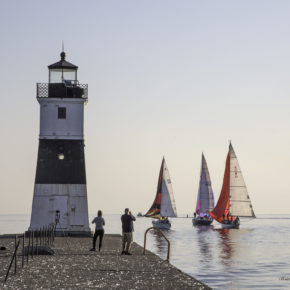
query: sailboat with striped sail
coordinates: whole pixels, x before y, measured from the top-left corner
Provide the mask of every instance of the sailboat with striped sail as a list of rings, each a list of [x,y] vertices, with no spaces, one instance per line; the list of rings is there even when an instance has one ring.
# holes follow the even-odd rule
[[[194,226],[195,225],[210,225],[213,221],[212,217],[208,214],[208,212],[213,210],[214,208],[214,195],[208,168],[206,160],[203,153],[202,152],[201,170],[200,174],[200,178],[198,194],[196,208],[196,212],[194,213],[194,217],[192,221]]]
[[[229,151],[227,155],[226,163],[223,182],[221,193],[218,201],[216,206],[213,211],[209,212],[210,216],[220,223],[221,223],[223,228],[239,228],[240,224],[240,220],[239,217],[246,217],[255,218],[255,216],[250,198],[247,189],[236,155],[231,143],[229,145]]]
[[[154,218],[157,220],[153,220],[152,223],[154,227],[165,229],[171,229],[171,223],[168,219],[168,217],[177,217],[177,213],[173,191],[172,185],[168,169],[164,157],[163,157],[158,180],[157,191],[156,196],[153,203],[151,207],[148,211],[144,216]]]

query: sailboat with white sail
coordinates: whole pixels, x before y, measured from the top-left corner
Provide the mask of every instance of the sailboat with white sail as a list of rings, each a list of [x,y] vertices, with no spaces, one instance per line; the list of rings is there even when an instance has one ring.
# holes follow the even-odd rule
[[[158,180],[157,191],[156,196],[153,203],[151,207],[148,211],[144,216],[147,217],[156,218],[152,222],[153,226],[162,229],[171,229],[171,223],[167,217],[177,217],[177,213],[173,191],[172,185],[168,169],[164,157],[163,157]]]
[[[196,210],[194,214],[194,218],[192,219],[193,225],[210,225],[213,221],[212,217],[208,214],[208,212],[213,210],[214,208],[214,195],[208,168],[206,160],[203,153],[202,152],[201,170],[200,174],[200,178],[198,194],[196,208]]]
[[[229,145],[229,151],[227,157],[222,188],[220,196],[216,206],[213,211],[209,212],[210,216],[220,223],[221,223],[223,228],[239,228],[240,224],[240,217],[246,217],[255,218],[255,216],[250,198],[247,189],[236,155],[233,148],[231,142]]]

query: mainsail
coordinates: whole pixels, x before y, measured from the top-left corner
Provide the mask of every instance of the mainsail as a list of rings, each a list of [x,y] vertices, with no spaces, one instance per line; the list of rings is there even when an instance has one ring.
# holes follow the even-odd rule
[[[226,165],[225,169],[223,182],[222,189],[220,194],[219,199],[213,211],[209,212],[210,216],[216,220],[221,223],[223,220],[223,216],[225,216],[226,217],[229,213],[229,162],[229,153],[228,153],[226,161]]]
[[[230,143],[229,147],[229,151],[227,156],[224,176],[222,190],[218,201],[216,206],[213,211],[210,212],[211,217],[212,217],[219,222],[223,222],[223,217],[227,217],[228,214],[232,216],[247,217],[255,217],[250,198],[248,194],[247,188],[244,181],[237,158],[231,143]]]
[[[199,216],[202,213],[207,213],[208,211],[212,211],[214,208],[214,196],[209,173],[207,163],[205,159],[204,154],[202,154],[201,170],[200,177],[199,187],[196,208],[196,212]]]
[[[173,191],[168,169],[164,158],[163,158],[161,166],[158,180],[157,191],[155,199],[150,209],[149,210],[145,215],[147,217],[157,218],[164,217],[176,217],[177,215],[176,207],[174,198],[173,193]]]
[[[230,180],[229,189],[230,193],[229,200],[229,204],[230,214],[234,216],[247,217],[255,217],[250,198],[247,189],[236,155],[232,146],[230,142],[229,148],[230,160]]]
[[[145,217],[160,218],[160,214],[161,198],[162,183],[163,177],[163,170],[164,158],[163,158],[161,166],[158,180],[157,191],[155,199],[151,207],[148,212],[144,215]]]

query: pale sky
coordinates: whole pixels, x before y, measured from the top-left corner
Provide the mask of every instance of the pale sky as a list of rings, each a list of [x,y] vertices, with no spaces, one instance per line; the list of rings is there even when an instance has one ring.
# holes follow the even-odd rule
[[[245,0],[241,1],[205,0],[147,0],[61,1],[1,0],[0,5],[0,65],[1,94],[0,124],[1,128],[0,197],[0,214],[31,212],[38,145],[39,123],[39,105],[36,99],[36,82],[48,82],[48,71],[47,66],[59,60],[63,41],[68,61],[79,66],[78,79],[89,86],[89,100],[85,110],[85,147],[89,211],[90,215],[101,209],[106,213],[122,213],[125,207],[130,207],[134,213],[147,211],[151,205],[155,196],[160,165],[164,155],[170,172],[178,213],[194,213],[200,173],[201,153],[205,153],[217,201],[221,189],[228,146],[230,139],[236,152],[252,202],[256,214],[290,214],[290,0]]]

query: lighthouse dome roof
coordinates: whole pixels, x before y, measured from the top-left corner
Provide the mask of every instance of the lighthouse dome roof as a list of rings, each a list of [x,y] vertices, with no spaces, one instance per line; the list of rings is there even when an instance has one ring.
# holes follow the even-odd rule
[[[48,66],[49,69],[66,69],[77,70],[78,68],[79,67],[71,63],[66,61],[65,59],[66,55],[64,51],[62,51],[60,55],[61,56],[61,60],[55,63]]]

